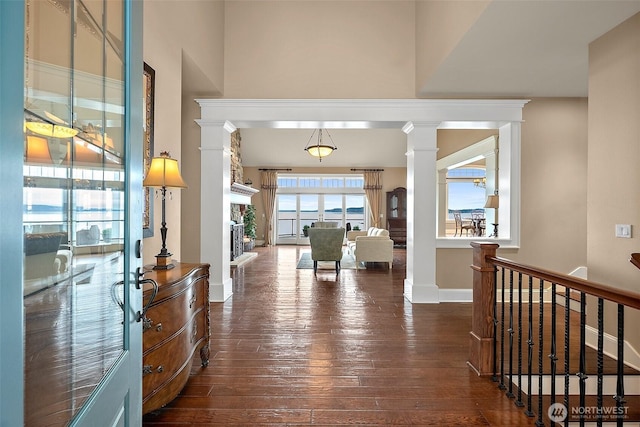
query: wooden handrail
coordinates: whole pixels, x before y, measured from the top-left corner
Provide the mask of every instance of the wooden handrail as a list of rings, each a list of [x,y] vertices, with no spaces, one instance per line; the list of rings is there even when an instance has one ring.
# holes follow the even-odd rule
[[[473,300],[472,329],[470,333],[470,350],[469,365],[480,375],[490,375],[493,370],[492,364],[494,357],[491,352],[494,335],[496,295],[495,267],[498,266],[571,289],[640,311],[640,294],[626,290],[620,289],[568,275],[515,262],[495,255],[499,245],[491,243],[470,242],[473,249]],[[640,269],[640,253],[632,254],[631,262]]]
[[[640,294],[622,289],[615,288],[594,282],[552,271],[525,265],[500,257],[488,256],[486,260],[495,265],[505,267],[521,273],[569,288],[584,292],[590,295],[596,296],[615,303],[620,304],[640,310]],[[633,254],[638,255],[637,264],[633,261],[631,262],[640,268],[640,254]]]

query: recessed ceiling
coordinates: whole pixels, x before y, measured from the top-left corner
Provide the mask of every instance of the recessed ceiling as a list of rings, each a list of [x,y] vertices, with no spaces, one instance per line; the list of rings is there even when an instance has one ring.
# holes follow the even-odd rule
[[[320,161],[307,153],[304,149],[314,129],[284,129],[244,128],[240,130],[242,140],[241,145],[242,162],[244,166],[257,167],[406,167],[406,136],[401,129],[329,129],[329,133],[338,148],[334,153]],[[324,138],[326,142],[327,137],[325,132]]]

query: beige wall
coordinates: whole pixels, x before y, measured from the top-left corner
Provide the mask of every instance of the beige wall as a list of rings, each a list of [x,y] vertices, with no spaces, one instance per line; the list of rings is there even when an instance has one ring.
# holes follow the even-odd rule
[[[638,237],[640,210],[640,193],[635,188],[640,179],[640,169],[637,164],[640,157],[640,58],[640,15],[639,13],[591,44],[589,50],[589,130],[588,147],[589,151],[588,168],[588,225],[587,254],[590,279],[619,288],[638,292],[640,280],[640,271],[629,262],[630,254],[638,251]],[[630,224],[634,227],[632,239],[615,238],[615,224]],[[636,349],[640,349],[640,329],[631,327],[626,329],[626,336]],[[608,331],[615,334],[615,312],[609,309],[605,323]],[[627,325],[636,325],[640,323],[640,313],[628,310]]]
[[[201,115],[192,105],[194,94],[214,96],[221,92],[223,76],[223,57],[224,3],[220,1],[183,1],[179,2],[148,0],[144,4],[144,59],[156,72],[155,97],[154,155],[159,155],[160,151],[169,151],[172,157],[179,160],[183,177],[189,186],[187,190],[174,190],[166,202],[166,218],[168,230],[167,247],[175,259],[184,260],[180,248],[185,240],[184,231],[192,232],[193,217],[186,225],[182,221],[184,206],[191,206],[196,199],[199,203],[199,155],[196,162],[192,150],[199,145],[199,131],[194,133],[193,120]],[[161,241],[159,229],[161,220],[161,198],[154,196],[154,237],[145,239],[143,256],[144,264],[155,263],[154,256],[160,251]],[[188,242],[199,236],[199,232],[186,235]],[[183,95],[192,100],[186,102],[183,110]],[[198,260],[190,254],[188,260]],[[183,149],[188,157],[183,159]],[[193,210],[188,208],[189,215]]]
[[[428,79],[437,69],[440,64],[449,54],[485,9],[491,1],[466,1],[449,0],[445,1],[416,1],[416,78],[415,87],[419,97],[421,93],[421,89],[426,83]]]
[[[523,113],[524,122],[522,127],[521,244],[520,249],[500,249],[499,255],[525,263],[564,273],[568,273],[576,267],[586,265],[586,205],[587,171],[586,167],[587,149],[587,99],[534,99],[525,106]],[[465,268],[471,264],[471,249],[437,249],[436,282],[442,288],[471,288],[471,268]],[[447,140],[451,140],[452,136],[447,135]],[[458,144],[454,140],[448,144]]]
[[[224,96],[228,98],[414,98],[415,64],[414,1],[234,1],[226,3],[225,42],[225,69]]]

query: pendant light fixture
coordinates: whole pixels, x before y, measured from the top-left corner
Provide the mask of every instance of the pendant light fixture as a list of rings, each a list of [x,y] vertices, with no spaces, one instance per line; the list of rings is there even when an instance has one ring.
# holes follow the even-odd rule
[[[321,163],[322,158],[329,156],[335,150],[337,150],[337,147],[333,141],[332,137],[326,129],[324,130],[331,141],[331,145],[325,144],[323,141],[323,129],[317,129],[313,131],[313,132],[304,150],[308,152],[312,156],[318,158]],[[318,136],[316,142],[312,143],[313,138],[317,131]]]

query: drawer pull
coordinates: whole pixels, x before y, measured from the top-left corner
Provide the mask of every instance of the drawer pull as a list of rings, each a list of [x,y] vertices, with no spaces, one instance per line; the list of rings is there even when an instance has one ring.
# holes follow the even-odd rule
[[[153,366],[151,365],[143,365],[143,376],[148,374],[152,373]]]
[[[189,308],[191,309],[196,302],[197,298],[197,296],[195,293],[190,299],[189,304]]]
[[[143,333],[152,328],[153,324],[153,320],[150,318],[149,318],[146,317],[142,319],[143,325]]]
[[[162,323],[159,323],[156,327],[156,331],[159,332],[161,332],[163,328],[162,325]]]
[[[163,365],[159,365],[161,366],[158,366],[157,371],[158,373],[162,373],[164,370],[164,369]]]

